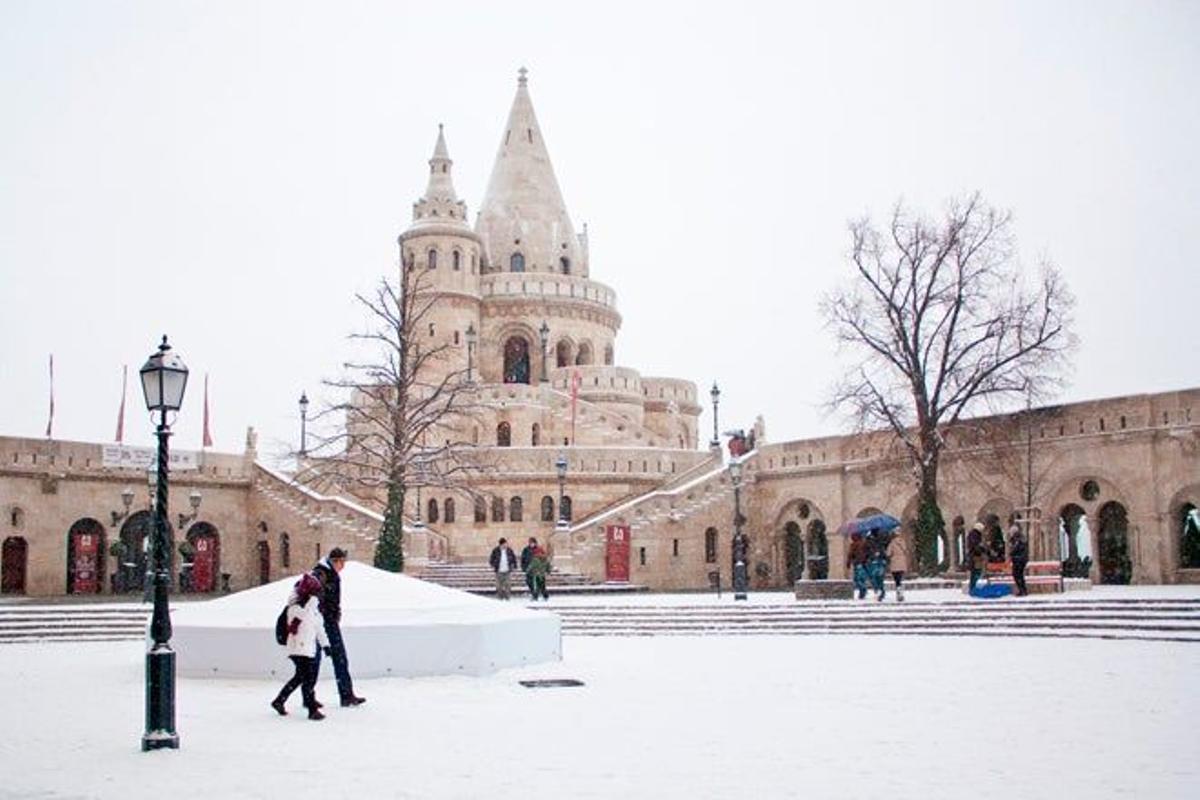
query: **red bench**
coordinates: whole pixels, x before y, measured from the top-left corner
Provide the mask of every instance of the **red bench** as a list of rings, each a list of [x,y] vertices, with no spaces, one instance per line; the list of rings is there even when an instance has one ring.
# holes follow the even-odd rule
[[[1032,561],[1027,564],[1025,575],[1026,586],[1030,594],[1051,593],[1061,593],[1063,589],[1061,563],[1057,561]],[[984,573],[990,582],[1014,586],[1011,561],[989,562]]]

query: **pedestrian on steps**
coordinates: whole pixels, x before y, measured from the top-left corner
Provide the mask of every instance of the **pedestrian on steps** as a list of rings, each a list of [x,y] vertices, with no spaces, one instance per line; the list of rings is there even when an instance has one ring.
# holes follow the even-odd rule
[[[846,556],[846,569],[852,571],[852,578],[854,587],[860,600],[865,598],[867,583],[867,549],[861,533],[855,532],[851,534],[851,539]]]
[[[545,550],[540,546],[535,545],[533,550],[529,567],[527,573],[532,579],[532,599],[537,600],[540,594],[542,599],[548,600],[548,595],[546,589],[546,578],[551,569],[549,557]]]
[[[537,539],[531,536],[520,554],[520,567],[525,576],[525,581],[532,599],[537,600],[534,589],[533,579],[529,572],[529,568],[532,561],[534,549],[537,547]]]
[[[1025,573],[1028,562],[1028,541],[1019,524],[1014,523],[1010,528],[1009,548],[1014,582],[1017,596],[1026,596],[1028,592],[1025,579]]]
[[[497,598],[504,600],[510,599],[511,593],[510,582],[511,574],[517,563],[516,557],[512,549],[508,546],[506,538],[501,537],[489,557],[489,562],[496,576],[497,592]]]
[[[888,568],[893,578],[898,602],[904,602],[903,581],[905,574],[909,569],[908,545],[901,534],[897,533],[891,536],[888,552]]]

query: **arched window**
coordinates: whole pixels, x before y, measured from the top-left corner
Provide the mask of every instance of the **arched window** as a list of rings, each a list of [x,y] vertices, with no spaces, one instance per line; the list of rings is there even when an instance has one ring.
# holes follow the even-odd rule
[[[427,255],[428,269],[437,269],[437,251],[434,249],[430,249]]]
[[[572,521],[572,501],[570,496],[563,496],[561,503],[561,519],[567,521]]]
[[[519,252],[514,252],[510,257],[510,270],[513,272],[525,272],[525,260],[523,254]]]
[[[1099,524],[1098,538],[1099,552],[1099,569],[1102,584],[1129,584],[1132,576],[1132,565],[1128,537],[1128,520],[1126,508],[1120,502],[1110,501],[1101,507],[1098,514]]]
[[[497,446],[503,447],[507,447],[511,446],[511,425],[506,421],[501,421],[497,427]]]
[[[455,271],[460,271],[461,267],[461,252],[455,249],[452,253],[452,269]]]
[[[437,523],[439,519],[439,507],[436,499],[430,498],[427,503],[427,521],[431,523]]]
[[[505,522],[505,504],[502,498],[498,497],[494,497],[492,501],[492,522]]]
[[[564,256],[560,258],[560,266],[562,274],[570,275],[571,271],[570,266],[570,259]]]
[[[476,497],[474,501],[474,523],[485,523],[487,520],[487,510],[485,500],[481,497]]]
[[[593,363],[593,356],[591,344],[587,341],[580,343],[576,360],[576,365],[589,365]]]
[[[444,502],[444,521],[447,523],[454,523],[456,520],[456,512],[454,498],[447,498]]]
[[[14,506],[11,510],[10,517],[10,521],[13,528],[22,528],[24,521],[24,511],[19,507]]]
[[[472,252],[471,257],[471,273],[475,274],[477,267],[477,254],[474,252]]]
[[[280,534],[279,544],[281,564],[284,569],[290,568],[290,538],[288,533],[284,532]]]
[[[612,365],[614,360],[613,344],[609,343],[605,345],[604,356],[604,365]]]
[[[539,423],[533,423],[531,429],[531,445],[536,447],[540,445],[540,427]]]
[[[554,522],[554,502],[551,496],[543,496],[541,503],[541,521],[546,522]]]
[[[717,537],[718,533],[716,528],[711,527],[705,530],[705,559],[706,563],[716,563],[717,559]]]
[[[557,367],[565,367],[571,364],[571,350],[570,343],[565,339],[559,341],[556,347],[556,363]]]
[[[511,497],[509,504],[509,520],[513,522],[519,522],[523,521],[523,502],[521,497]]]
[[[1186,502],[1180,508],[1177,519],[1178,525],[1177,529],[1182,535],[1180,546],[1180,566],[1184,568],[1200,568],[1200,511],[1194,503]]]
[[[530,383],[530,363],[529,344],[527,340],[519,336],[512,336],[505,342],[504,351],[504,383]]]

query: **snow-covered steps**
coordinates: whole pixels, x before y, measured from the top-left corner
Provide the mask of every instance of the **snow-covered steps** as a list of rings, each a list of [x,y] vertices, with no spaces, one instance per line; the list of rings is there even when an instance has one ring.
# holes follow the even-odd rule
[[[54,605],[42,606],[24,605],[0,606],[0,643],[53,640],[91,641],[143,639],[152,609],[147,605],[111,606],[101,607],[94,605]]]
[[[1043,603],[1026,601],[1006,603],[952,602],[928,603],[798,603],[791,605],[681,605],[668,607],[649,605],[554,605],[550,608],[563,619],[563,635],[600,636],[701,635],[847,635],[1004,636],[1163,640],[1200,643],[1200,601],[1061,601]]]
[[[494,594],[496,590],[495,576],[489,565],[484,563],[465,563],[431,562],[422,566],[414,577],[444,586],[482,595]],[[582,574],[556,569],[548,575],[547,586],[548,594],[620,594],[645,591],[645,587],[633,584],[617,584],[595,583]],[[526,591],[523,573],[517,572],[512,575],[511,582],[514,595],[519,596]]]

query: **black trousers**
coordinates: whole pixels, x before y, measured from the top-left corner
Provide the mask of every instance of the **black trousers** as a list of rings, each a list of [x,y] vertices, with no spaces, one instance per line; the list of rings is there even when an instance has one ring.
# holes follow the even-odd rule
[[[1025,577],[1025,570],[1028,562],[1021,560],[1012,561],[1013,578],[1019,595],[1026,595],[1027,591]]]
[[[285,701],[297,687],[301,688],[303,703],[306,708],[312,709],[315,703],[315,686],[318,675],[318,662],[316,658],[293,655],[289,657],[295,665],[295,672],[293,676],[282,688],[279,695],[280,701]]]

